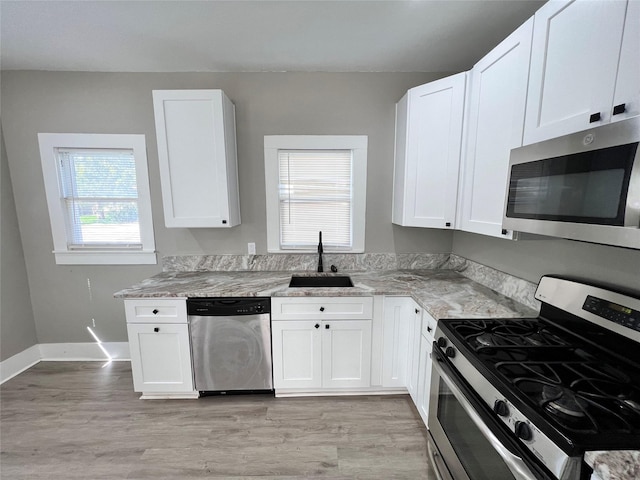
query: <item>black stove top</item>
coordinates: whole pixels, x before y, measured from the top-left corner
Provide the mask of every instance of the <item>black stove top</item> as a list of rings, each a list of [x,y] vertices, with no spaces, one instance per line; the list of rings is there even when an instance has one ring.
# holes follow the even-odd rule
[[[593,343],[561,325],[539,318],[524,319],[477,319],[440,321],[449,338],[481,372],[537,426],[567,450],[625,449],[631,445],[640,446],[640,364],[640,346],[636,344],[624,356]],[[614,345],[618,335],[607,332],[607,336]],[[600,338],[590,330],[591,337]]]

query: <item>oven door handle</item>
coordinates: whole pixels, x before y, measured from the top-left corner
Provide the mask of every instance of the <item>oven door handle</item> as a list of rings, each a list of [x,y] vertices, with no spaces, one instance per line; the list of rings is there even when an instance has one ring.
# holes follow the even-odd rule
[[[446,359],[442,358],[439,349],[434,347],[435,354],[436,358],[433,364],[441,378],[444,379],[450,389],[463,408],[481,432],[504,461],[506,465],[517,480],[536,480],[539,478],[533,474],[523,459],[514,454],[501,442],[490,428],[484,421],[458,385],[449,375],[445,370],[450,368],[446,363]]]

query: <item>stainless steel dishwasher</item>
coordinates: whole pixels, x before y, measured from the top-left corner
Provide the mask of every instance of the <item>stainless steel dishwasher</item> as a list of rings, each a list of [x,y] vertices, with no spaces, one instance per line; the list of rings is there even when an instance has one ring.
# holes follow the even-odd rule
[[[195,388],[203,394],[236,392],[241,393],[273,391],[270,315],[270,298],[256,297],[246,298],[191,298],[187,300],[187,307],[195,384]]]

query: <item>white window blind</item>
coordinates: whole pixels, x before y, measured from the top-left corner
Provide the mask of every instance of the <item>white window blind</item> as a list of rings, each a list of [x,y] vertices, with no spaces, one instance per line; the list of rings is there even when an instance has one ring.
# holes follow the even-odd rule
[[[308,249],[318,244],[318,232],[322,230],[324,247],[349,248],[353,245],[353,163],[351,150],[278,150],[279,184],[280,247],[288,249]]]
[[[68,249],[114,248],[142,249],[140,229],[136,165],[133,150],[127,149],[90,149],[56,148],[60,176],[63,208],[65,214]]]

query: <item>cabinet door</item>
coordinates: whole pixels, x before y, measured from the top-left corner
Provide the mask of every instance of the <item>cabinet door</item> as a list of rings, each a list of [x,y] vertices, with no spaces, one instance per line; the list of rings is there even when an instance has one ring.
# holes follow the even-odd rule
[[[533,19],[530,19],[475,65],[470,74],[468,120],[468,129],[466,137],[466,149],[462,164],[459,229],[466,231],[505,238],[512,238],[512,231],[503,233],[502,222],[507,181],[510,150],[522,144]]]
[[[127,328],[130,348],[133,382],[135,391],[153,393],[160,392],[164,393],[187,392],[194,392],[191,364],[188,325],[184,324],[159,324],[128,324]]]
[[[165,222],[167,227],[231,227],[240,223],[235,130],[235,108],[222,90],[163,90],[153,92],[156,130]]]
[[[371,352],[371,320],[337,320],[322,322],[322,387],[327,388],[354,388],[370,386]]]
[[[274,388],[308,388],[313,389],[322,387],[322,352],[321,348],[322,336],[320,329],[322,322],[312,321],[272,321],[272,340]]]
[[[416,406],[418,402],[419,359],[420,355],[420,344],[423,316],[422,309],[414,302],[412,306],[413,312],[409,342],[407,381],[407,388]]]
[[[383,335],[383,360],[382,387],[407,387],[407,372],[409,363],[410,335],[415,317],[413,310],[414,301],[407,297],[385,297],[384,302]]]
[[[624,112],[614,114],[612,109],[612,122],[640,115],[640,0],[630,0],[628,3],[622,41],[616,86],[613,103],[614,107],[624,104]]]
[[[462,73],[411,89],[397,107],[396,155],[394,171],[394,201],[392,222],[404,226],[440,228],[453,228],[455,221],[455,212],[461,145],[466,73]]]
[[[429,405],[430,393],[431,375],[432,365],[431,354],[433,346],[433,339],[428,337],[422,336],[420,346],[419,375],[417,390],[418,390],[416,406],[425,426],[427,426]]]
[[[595,0],[564,0],[549,2],[536,12],[534,29],[530,79],[526,113],[524,143],[529,144],[583,130],[610,121],[617,70],[627,3],[623,1]],[[590,122],[590,116],[600,112],[600,121]]]

